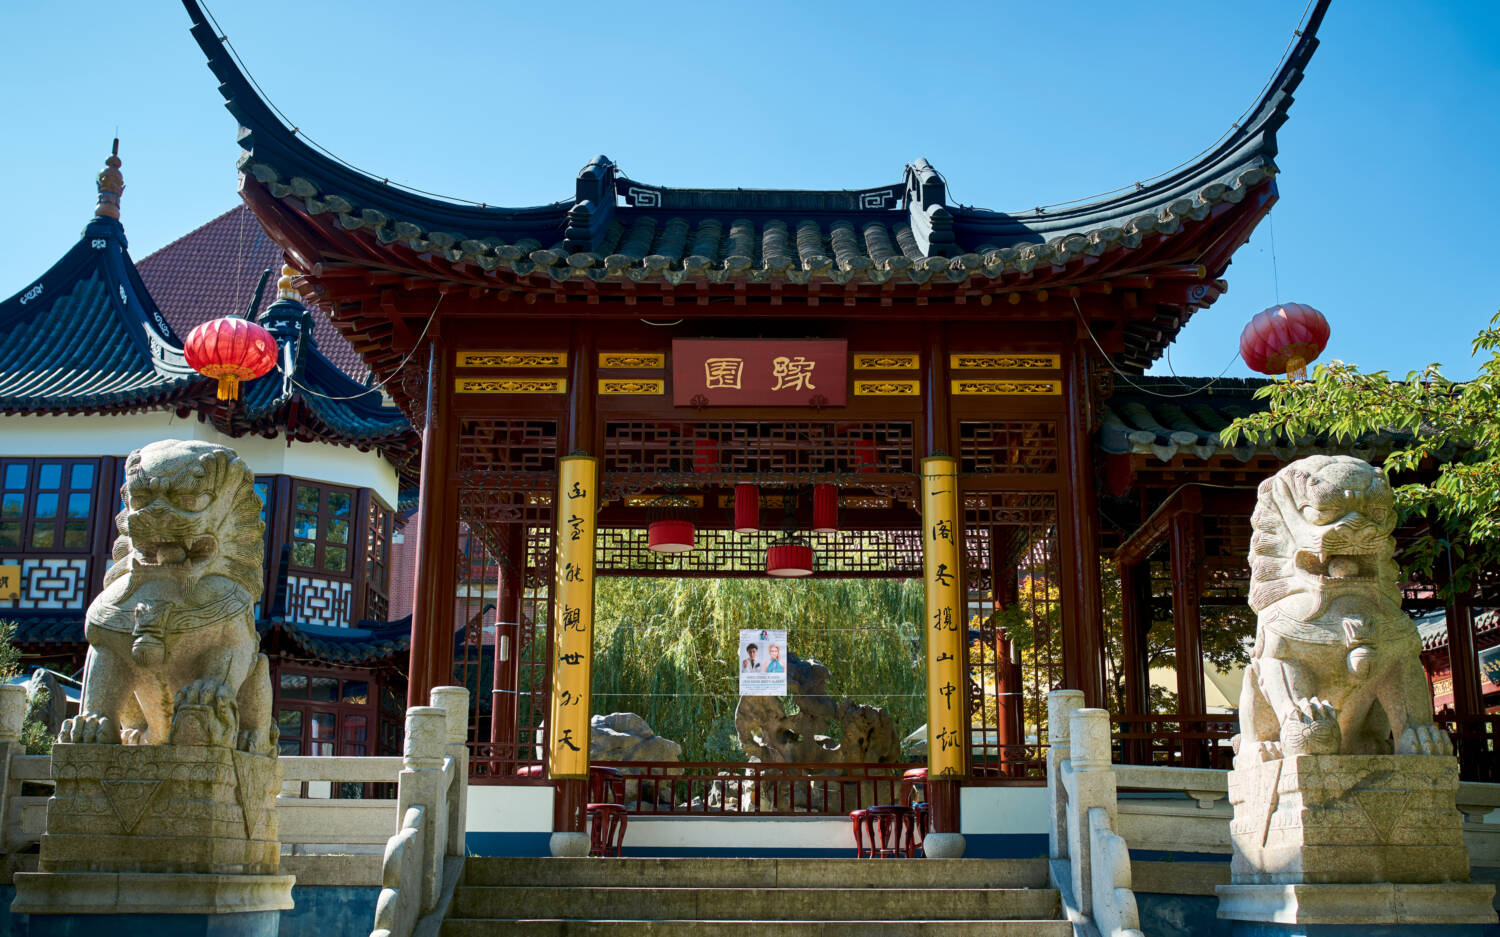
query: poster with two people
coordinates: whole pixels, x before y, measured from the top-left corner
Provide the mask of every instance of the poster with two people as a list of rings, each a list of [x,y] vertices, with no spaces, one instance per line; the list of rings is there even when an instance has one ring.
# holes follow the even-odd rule
[[[752,629],[740,629],[739,634],[739,695],[744,696],[784,696],[787,692],[788,651],[786,630]]]

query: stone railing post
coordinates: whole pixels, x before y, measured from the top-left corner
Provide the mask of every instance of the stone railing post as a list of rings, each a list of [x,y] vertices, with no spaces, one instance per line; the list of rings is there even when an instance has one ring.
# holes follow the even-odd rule
[[[447,840],[445,790],[443,766],[445,756],[447,712],[439,707],[412,707],[407,710],[402,770],[399,775],[397,820],[398,824],[412,806],[424,807],[423,829],[418,841],[421,848],[421,908],[424,913],[435,908],[441,885],[442,860]]]
[[[11,842],[7,834],[13,828],[12,815],[20,785],[11,783],[11,771],[12,759],[23,751],[20,739],[27,707],[27,695],[25,685],[0,685],[0,851],[9,852],[19,844]]]
[[[1067,795],[1062,773],[1062,765],[1069,759],[1070,743],[1070,719],[1072,712],[1083,707],[1084,697],[1082,691],[1063,689],[1050,692],[1047,701],[1048,723],[1047,778],[1049,800],[1049,856],[1054,859],[1063,859],[1068,857],[1067,812]]]
[[[1092,810],[1101,807],[1112,830],[1117,816],[1116,797],[1116,780],[1110,762],[1109,714],[1105,709],[1078,708],[1069,715],[1070,760],[1064,771],[1070,797],[1066,813],[1068,850],[1071,861],[1073,893],[1080,909],[1085,915],[1093,913],[1092,841],[1089,817]]]
[[[448,789],[448,831],[446,854],[452,856],[465,856],[466,810],[469,751],[467,743],[470,696],[468,689],[456,686],[441,686],[433,689],[431,696],[432,706],[444,710],[446,716],[445,752],[454,761],[454,774]]]

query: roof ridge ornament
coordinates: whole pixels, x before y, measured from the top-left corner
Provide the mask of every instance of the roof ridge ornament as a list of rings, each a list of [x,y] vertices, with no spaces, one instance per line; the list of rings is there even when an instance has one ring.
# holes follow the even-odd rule
[[[120,171],[121,161],[118,156],[119,138],[113,139],[112,154],[105,160],[106,168],[97,174],[96,181],[98,194],[95,212],[95,217],[108,217],[119,221],[121,198],[124,188],[123,175]]]

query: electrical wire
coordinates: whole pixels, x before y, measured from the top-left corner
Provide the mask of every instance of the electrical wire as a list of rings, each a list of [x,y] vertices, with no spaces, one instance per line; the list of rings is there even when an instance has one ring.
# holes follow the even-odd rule
[[[1078,319],[1096,348],[1119,378],[1138,392],[1164,399],[1177,399],[1194,396],[1208,390],[1222,378],[1240,357],[1238,350],[1219,374],[1200,387],[1180,394],[1168,394],[1152,390],[1136,383],[1132,377],[1119,369],[1097,339],[1083,314],[1076,298],[1073,302]]]
[[[345,396],[332,396],[313,390],[295,379],[292,380],[293,385],[308,395],[332,401],[343,401],[359,399],[379,390],[397,376],[421,346],[424,339],[446,294],[440,292],[436,302],[412,348],[393,369],[389,377],[370,386],[358,394]]]

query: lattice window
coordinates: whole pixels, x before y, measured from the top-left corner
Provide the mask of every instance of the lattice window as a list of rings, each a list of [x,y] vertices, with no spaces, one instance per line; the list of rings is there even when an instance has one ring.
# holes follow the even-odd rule
[[[969,660],[971,719],[971,757],[975,775],[1023,777],[1037,773],[1040,744],[1046,742],[1045,703],[1047,693],[1058,686],[1063,674],[1062,607],[1055,492],[1010,492],[965,494],[969,602],[971,611]],[[1004,723],[1004,714],[1020,704],[1020,716]]]
[[[352,577],[355,559],[351,554],[354,538],[356,494],[353,490],[295,480],[293,490],[293,519],[290,563],[292,567],[343,577]]]
[[[364,615],[368,620],[385,620],[388,615],[389,559],[393,518],[393,513],[372,496],[369,500],[366,521],[365,567],[365,594]]]
[[[724,530],[698,529],[696,549],[680,554],[654,553],[647,548],[647,531],[641,528],[599,528],[596,567],[599,575],[669,575],[675,573],[722,576],[764,575],[766,549],[783,534],[775,530],[743,534]],[[922,574],[921,540],[919,531],[914,530],[862,530],[831,533],[799,532],[798,536],[813,547],[815,575],[899,578],[917,576]]]
[[[1049,474],[1058,472],[1059,447],[1056,421],[1028,421],[960,422],[960,463],[962,472],[968,474]]]
[[[95,577],[88,575],[91,563],[87,557],[26,557],[0,554],[0,565],[21,565],[20,599],[16,600],[0,599],[0,614],[9,609],[24,610],[82,610],[87,607],[88,585]]]
[[[478,419],[461,420],[458,453],[458,472],[468,475],[483,473],[501,477],[519,474],[540,474],[551,476],[557,471],[558,434],[556,421],[540,420]]]
[[[351,625],[351,609],[353,586],[351,582],[292,574],[287,577],[286,598],[286,618],[292,622],[335,627],[347,627]]]
[[[48,552],[87,552],[91,547],[90,526],[98,468],[97,460],[57,459],[0,459],[0,549]]]
[[[868,474],[909,474],[915,471],[914,427],[910,422],[709,421],[705,422],[612,421],[605,424],[604,467],[606,474],[692,479],[730,477],[746,480],[783,478],[789,476],[838,476]]]

